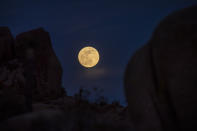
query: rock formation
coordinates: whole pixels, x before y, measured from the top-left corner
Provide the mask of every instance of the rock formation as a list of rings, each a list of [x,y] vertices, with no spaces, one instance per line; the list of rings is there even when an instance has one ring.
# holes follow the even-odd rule
[[[48,32],[44,31],[42,28],[38,29],[23,33],[16,36],[16,42],[15,46],[17,57],[18,59],[22,61],[26,61],[27,57],[26,51],[31,48],[34,52],[35,58],[35,69],[36,83],[35,96],[36,94],[35,99],[42,99],[46,97],[58,97],[61,93],[62,90],[60,90],[61,85],[62,69],[60,64],[53,50]]]
[[[64,92],[61,86],[62,69],[60,64],[52,48],[50,40],[49,34],[41,28],[27,32],[17,35],[16,41],[12,36],[8,28],[6,27],[0,27],[0,88],[0,116],[3,115],[0,120],[2,120],[12,114],[18,114],[16,113],[11,113],[12,111],[7,110],[8,116],[5,109],[10,107],[14,108],[22,106],[20,112],[31,111],[31,106],[33,102],[41,101],[45,100],[54,99],[60,97]],[[5,96],[6,93],[9,96]],[[18,105],[15,103],[20,103]]]
[[[2,64],[2,63],[12,59],[14,58],[14,40],[9,29],[6,27],[0,27],[0,64]]]
[[[131,118],[137,130],[142,131],[161,131],[165,130],[169,131],[182,130],[197,130],[197,94],[197,81],[196,83],[197,67],[197,5],[174,13],[166,17],[159,25],[153,34],[152,38],[145,46],[138,50],[132,58],[127,67],[125,74],[125,90],[129,106],[129,110],[131,115]]]

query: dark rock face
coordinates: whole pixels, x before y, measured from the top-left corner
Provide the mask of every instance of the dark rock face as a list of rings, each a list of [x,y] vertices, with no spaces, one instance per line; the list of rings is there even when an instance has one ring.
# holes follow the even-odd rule
[[[139,50],[133,57],[129,63],[125,75],[125,88],[130,111],[131,117],[137,129],[142,131],[145,130],[156,131],[165,130],[197,130],[197,94],[197,84],[196,80],[197,70],[197,12],[197,5],[174,13],[165,18],[159,25],[148,44]]]
[[[41,27],[40,29],[34,30],[27,32],[21,34],[16,37],[16,51],[17,57],[24,62],[27,56],[26,51],[31,48],[34,52],[35,62],[35,67],[33,67],[35,72],[36,80],[36,88],[34,91],[35,99],[42,99],[47,97],[56,98],[61,94],[61,90],[60,89],[61,85],[62,69],[60,64],[52,48],[50,38],[48,32],[45,32]]]
[[[0,27],[0,44],[1,42],[0,47],[0,62],[1,62],[0,64],[11,59],[13,59],[14,55],[14,39],[11,34],[8,28],[6,27]]]
[[[64,92],[61,86],[62,69],[60,64],[52,48],[50,40],[49,34],[42,29],[38,29],[23,33],[17,36],[15,41],[7,27],[0,27],[0,117],[0,121],[14,115],[30,111],[32,110],[32,103],[38,101],[48,100],[57,98],[61,96]],[[13,111],[13,108],[17,110]]]

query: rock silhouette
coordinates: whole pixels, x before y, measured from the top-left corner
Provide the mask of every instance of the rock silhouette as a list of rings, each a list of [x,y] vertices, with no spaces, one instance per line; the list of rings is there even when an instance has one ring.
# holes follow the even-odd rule
[[[50,40],[49,34],[41,28],[27,32],[17,35],[15,40],[7,27],[0,27],[0,72],[1,70],[0,79],[0,112],[1,120],[5,119],[11,115],[17,114],[17,109],[13,114],[12,111],[14,109],[10,109],[10,107],[19,109],[18,112],[24,112],[33,110],[31,106],[33,102],[46,100],[55,99],[59,97],[64,93],[64,89],[61,87],[62,69],[60,64],[52,48]],[[3,95],[7,93],[7,96]],[[15,103],[20,103],[18,105]]]
[[[16,42],[15,46],[17,58],[22,61],[26,61],[27,57],[26,51],[31,48],[34,52],[35,58],[34,63],[35,61],[35,66],[34,68],[36,80],[36,89],[33,91],[37,92],[33,95],[39,95],[34,97],[34,99],[43,99],[47,97],[52,97],[56,98],[60,95],[62,90],[60,90],[61,85],[62,73],[62,68],[53,50],[48,32],[44,31],[44,29],[41,28],[34,30],[20,34],[16,36]]]
[[[0,44],[1,42],[0,47],[0,57],[1,65],[4,61],[5,62],[14,58],[14,40],[9,29],[7,28],[9,27],[0,27]]]
[[[132,121],[137,130],[142,131],[161,131],[165,130],[169,131],[182,130],[197,130],[197,94],[197,81],[196,83],[197,67],[197,5],[192,7],[183,9],[180,11],[175,12],[165,18],[158,26],[154,32],[152,37],[148,43],[136,52],[130,61],[125,72],[125,89]]]

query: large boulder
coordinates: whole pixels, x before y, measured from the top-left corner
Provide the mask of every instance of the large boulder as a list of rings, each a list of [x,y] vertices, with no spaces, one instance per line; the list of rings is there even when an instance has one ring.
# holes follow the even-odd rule
[[[33,99],[36,100],[42,100],[47,98],[48,99],[47,97],[52,98],[57,98],[62,93],[61,84],[62,72],[62,68],[59,61],[56,56],[53,50],[50,39],[49,33],[45,31],[41,28],[20,34],[16,36],[16,42],[15,46],[16,50],[16,55],[18,59],[27,64],[25,64],[27,68],[25,69],[28,75],[30,76],[31,82],[33,82],[29,73],[33,74],[35,75],[36,89],[33,89]],[[31,59],[28,57],[33,57],[32,61],[27,59]],[[31,56],[26,56],[29,55]]]
[[[138,50],[129,63],[125,73],[125,90],[129,106],[131,117],[137,130],[144,131],[159,131],[166,130],[170,131],[179,130],[197,130],[197,92],[197,81],[196,83],[197,67],[197,5],[174,13],[166,17],[159,25],[147,45]]]
[[[23,75],[23,70],[22,63],[18,62],[15,56],[14,42],[15,43],[13,36],[11,34],[10,30],[6,27],[0,27],[0,121],[4,120],[12,116],[20,114],[26,112],[27,110],[25,103],[24,92],[24,85],[25,81]]]

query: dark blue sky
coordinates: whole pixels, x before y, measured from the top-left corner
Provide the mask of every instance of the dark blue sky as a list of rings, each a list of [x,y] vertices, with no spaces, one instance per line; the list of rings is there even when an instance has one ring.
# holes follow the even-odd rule
[[[150,39],[152,33],[158,23],[167,15],[173,11],[195,4],[197,4],[196,0],[130,0],[126,1],[122,0],[74,0],[70,1],[66,0],[62,1],[56,0],[52,1],[48,0],[0,0],[0,26],[8,26],[11,30],[14,36],[19,33],[40,27],[42,27],[50,33],[51,38],[54,49],[62,65],[64,71],[63,80],[63,85],[66,89],[69,95],[74,94],[82,86],[89,89],[96,87],[105,90],[100,94],[105,96],[110,100],[118,100],[124,103],[123,74],[127,63],[133,53]],[[99,50],[102,59],[96,67],[89,69],[84,68],[77,62],[77,54],[80,49],[86,45],[93,46]]]

